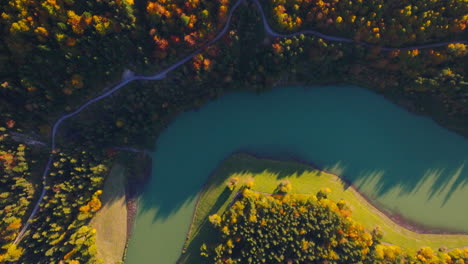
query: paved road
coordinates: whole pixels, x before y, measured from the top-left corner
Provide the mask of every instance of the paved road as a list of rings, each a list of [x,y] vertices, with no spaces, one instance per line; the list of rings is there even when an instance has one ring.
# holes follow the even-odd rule
[[[166,69],[160,72],[150,76],[131,76],[121,81],[121,82],[111,89],[106,91],[100,95],[86,102],[74,111],[60,117],[53,126],[52,130],[50,150],[52,150],[42,175],[42,183],[43,187],[40,195],[29,217],[16,238],[13,244],[17,244],[21,241],[31,222],[37,213],[40,207],[40,205],[46,193],[47,181],[47,175],[49,172],[51,164],[55,155],[54,151],[56,148],[56,135],[61,124],[65,121],[75,116],[89,106],[111,95],[129,83],[138,80],[161,80],[166,78],[167,74],[173,71],[188,61],[201,52],[202,52],[203,48],[212,44],[221,38],[227,31],[231,23],[233,13],[244,0],[238,0],[230,11],[225,25],[219,33],[211,40],[204,45],[185,57],[176,62]],[[124,150],[130,150],[129,148]]]
[[[56,135],[61,124],[65,121],[75,116],[89,106],[109,96],[129,83],[138,80],[148,80],[153,81],[165,79],[168,74],[184,64],[198,54],[207,46],[211,45],[222,37],[228,31],[232,18],[233,14],[242,2],[249,0],[238,0],[233,6],[228,14],[228,18],[224,26],[218,34],[204,45],[188,55],[173,64],[166,69],[151,76],[127,76],[121,82],[111,89],[107,90],[100,95],[86,102],[74,111],[60,117],[53,126],[52,132],[50,149],[52,150],[42,175],[42,183],[43,187],[40,195],[29,217],[16,238],[13,244],[17,244],[21,241],[31,222],[37,213],[46,193],[47,181],[47,175],[49,172],[52,161],[55,155],[54,151],[56,148]],[[250,0],[255,3],[261,15],[266,33],[271,36],[284,38],[296,36],[303,34],[306,35],[313,35],[329,41],[353,43],[369,47],[375,46],[375,45],[363,42],[357,42],[352,39],[328,35],[319,32],[314,30],[304,30],[288,34],[282,34],[274,31],[268,23],[263,8],[258,0]],[[468,43],[468,41],[454,41],[452,42],[442,42],[431,44],[419,45],[399,48],[381,47],[381,50],[387,51],[392,50],[401,50],[422,49],[440,47],[453,43]]]
[[[274,31],[268,23],[266,17],[265,13],[262,6],[258,0],[252,0],[256,5],[259,10],[262,17],[264,28],[267,33],[272,36],[277,37],[285,38],[292,37],[300,35],[313,35],[326,40],[330,41],[350,43],[358,44],[364,46],[368,47],[379,46],[377,45],[364,42],[357,42],[352,39],[334,36],[324,34],[314,30],[304,30],[292,33],[286,34],[282,34]],[[449,44],[456,43],[463,43],[467,45],[468,41],[464,40],[460,41],[441,42],[429,44],[419,45],[410,46],[397,48],[391,47],[381,47],[381,50],[385,51],[398,50],[404,50],[423,49],[439,47],[445,46]]]

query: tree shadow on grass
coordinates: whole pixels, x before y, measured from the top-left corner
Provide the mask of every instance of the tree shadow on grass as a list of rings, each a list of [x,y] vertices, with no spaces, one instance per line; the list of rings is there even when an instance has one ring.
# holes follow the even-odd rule
[[[207,263],[208,259],[200,255],[201,251],[200,248],[203,243],[209,244],[213,244],[218,242],[218,233],[219,231],[214,228],[209,221],[205,221],[200,227],[199,231],[191,242],[188,246],[184,254],[183,253],[177,262],[179,264],[200,264]]]
[[[186,264],[190,263],[199,264],[204,263],[208,260],[200,255],[200,248],[203,243],[213,243],[217,242],[217,234],[218,230],[215,229],[208,220],[208,217],[205,217],[200,226],[196,229],[191,229],[189,235],[192,240],[190,241],[177,263],[181,263]],[[226,187],[216,201],[216,202],[211,208],[207,216],[212,215],[216,213],[225,205],[231,200],[229,198],[234,194]]]
[[[214,214],[218,212],[223,206],[229,202],[229,198],[232,196],[233,192],[231,191],[226,187],[221,194],[220,194],[215,203],[211,208],[207,215],[209,216]],[[191,237],[195,236],[200,232],[200,228],[196,229],[191,229],[189,232]],[[202,226],[207,222],[208,222],[208,218],[204,218]],[[200,200],[197,206],[200,205]],[[195,214],[194,217],[196,217]],[[194,214],[196,213],[195,211]]]
[[[446,194],[451,207],[463,199],[463,191],[452,195],[451,187],[464,185],[468,179],[465,167],[453,185],[444,185],[451,177],[450,173],[468,159],[466,141],[436,126],[429,120],[411,115],[364,90],[351,87],[312,87],[306,91],[302,88],[279,89],[257,97],[247,93],[235,93],[212,102],[197,111],[190,111],[180,115],[160,136],[156,144],[157,148],[153,155],[153,167],[152,178],[142,196],[139,212],[146,217],[152,217],[152,222],[141,226],[141,233],[158,228],[166,230],[165,223],[173,223],[180,214],[189,215],[191,210],[188,206],[193,204],[207,177],[226,158],[239,151],[247,151],[261,157],[302,162],[315,162],[314,167],[331,171],[354,185],[360,182],[372,181],[376,183],[367,193],[374,194],[379,199],[397,187],[402,196],[411,196],[421,182],[426,182],[424,175],[430,171],[443,171],[438,182],[427,187],[436,194],[442,188],[451,186]],[[419,206],[410,210],[428,214],[439,211],[431,197],[424,194],[419,196]],[[224,168],[228,172],[249,171],[253,173],[262,172],[265,168],[247,163]],[[299,169],[295,168],[276,170],[272,168],[266,168],[277,173],[277,179],[309,168]],[[220,178],[209,181],[212,186],[219,186],[225,180]],[[390,207],[404,205],[385,200]],[[457,226],[467,230],[466,219]],[[443,201],[443,194],[437,196],[437,202]],[[461,217],[465,213],[454,210]],[[429,216],[430,221],[436,217]]]
[[[310,165],[299,163],[295,160],[284,160],[280,161],[243,153],[236,153],[227,158],[213,173],[208,180],[204,191],[219,188],[217,184],[223,184],[232,176],[245,177],[252,175],[255,179],[257,175],[271,176],[273,181],[288,178],[294,178],[303,177],[312,171],[315,176],[331,177],[332,181],[337,181],[345,191],[353,185],[338,176],[334,177],[329,175],[325,176],[322,171],[317,169]],[[196,231],[191,233],[191,240],[184,254],[180,258],[178,264],[203,263],[207,261],[204,257],[200,256],[200,248],[203,243],[209,244],[216,242],[216,234],[217,230],[210,225],[207,217],[217,212],[220,214],[224,213],[225,209],[219,211],[227,200],[232,200],[234,196],[226,187],[220,195],[219,194],[217,201]],[[379,182],[383,174],[381,171],[368,171],[366,181],[375,182]],[[435,229],[426,229],[418,223],[401,219],[397,219],[406,224],[411,225],[423,232],[431,232],[427,230],[435,232],[443,231]],[[457,178],[454,178],[445,188],[452,188],[451,184],[456,183]],[[428,188],[426,187],[417,186],[413,191],[418,192],[420,188]],[[208,204],[206,199],[203,202],[205,207]],[[369,202],[370,197],[362,197]],[[198,211],[200,205],[195,209]],[[398,214],[394,216],[401,218]],[[386,212],[391,214],[393,212]]]
[[[211,215],[219,211],[221,208],[231,196],[233,192],[226,187],[218,198],[216,202],[213,206],[208,215]]]
[[[291,177],[300,177],[308,172],[314,172],[318,177],[322,176],[323,172],[315,168],[311,165],[296,162],[297,160],[275,160],[257,156],[253,154],[240,152],[241,153],[235,153],[224,160],[212,173],[205,184],[203,192],[202,192],[194,213],[203,215],[202,208],[210,205],[207,193],[212,197],[216,194],[216,190],[220,185],[224,185],[229,178],[236,176],[243,177],[247,175],[257,176],[266,173],[272,176],[273,180],[280,180]],[[208,259],[200,255],[201,251],[200,248],[204,242],[207,245],[218,242],[219,238],[218,231],[209,222],[208,217],[216,213],[223,214],[235,197],[238,191],[232,191],[225,187],[221,193],[217,197],[216,201],[199,225],[196,221],[192,222],[191,230],[188,236],[188,243],[184,249],[182,254],[177,262],[179,264],[197,264],[206,263]],[[338,178],[343,187],[346,186],[346,182]],[[244,183],[239,182],[236,187],[236,190]]]

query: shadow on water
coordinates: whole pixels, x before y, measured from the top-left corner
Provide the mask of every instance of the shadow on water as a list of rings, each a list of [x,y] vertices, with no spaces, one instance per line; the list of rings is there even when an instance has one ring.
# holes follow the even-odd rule
[[[221,166],[218,166],[210,177],[209,181],[205,184],[204,189],[207,190],[220,185],[225,186],[226,181],[233,175],[242,175],[246,174],[255,176],[265,173],[271,175],[274,179],[279,180],[292,175],[299,177],[304,173],[309,172],[315,169],[305,164],[293,164],[274,162],[269,162],[267,167],[265,161],[253,155],[244,153],[235,153],[222,162]],[[207,259],[200,255],[200,248],[203,243],[210,244],[216,243],[217,237],[212,234],[219,232],[212,226],[207,218],[204,218],[198,228],[190,230],[190,237],[194,239],[189,243],[177,263],[205,263]],[[209,207],[211,209],[206,215],[212,215],[220,211],[223,206],[227,206],[234,201],[237,192],[233,192],[224,186],[222,193],[218,196],[214,205]],[[203,214],[203,210],[204,206],[197,208],[199,214]]]
[[[155,209],[154,219],[164,219],[195,198],[206,178],[219,163],[234,152],[247,151],[258,156],[297,161],[330,171],[341,176],[348,182],[362,186],[375,177],[379,180],[368,193],[376,197],[382,196],[397,185],[401,193],[410,194],[423,182],[430,178],[433,182],[427,200],[443,194],[445,204],[455,190],[465,187],[468,177],[464,165],[468,158],[468,144],[465,139],[440,127],[427,118],[416,116],[388,102],[383,98],[358,87],[317,87],[306,89],[298,87],[278,90],[258,96],[246,93],[231,94],[209,104],[198,111],[184,113],[163,132],[157,143],[157,149],[153,156],[153,176],[142,199],[141,211]]]
[[[140,256],[153,249],[162,252],[170,251],[169,241],[158,242],[155,237],[171,236],[173,254],[166,261],[176,259],[188,229],[196,198],[207,178],[222,161],[234,153],[247,152],[256,156],[284,160],[294,160],[334,173],[342,177],[345,184],[353,184],[367,197],[387,211],[395,212],[415,222],[453,230],[468,231],[468,218],[461,208],[466,208],[468,172],[464,165],[468,160],[468,141],[462,137],[444,129],[430,119],[412,114],[367,90],[352,86],[328,86],[324,87],[293,87],[277,89],[261,95],[245,92],[232,93],[209,103],[196,111],[190,111],[182,114],[162,132],[157,140],[153,160],[152,178],[146,185],[142,195],[134,233],[130,242],[128,254],[128,263],[137,263],[137,259],[146,259]],[[279,179],[293,172],[300,174],[295,167],[278,173]],[[210,184],[224,184],[222,179],[214,179]]]

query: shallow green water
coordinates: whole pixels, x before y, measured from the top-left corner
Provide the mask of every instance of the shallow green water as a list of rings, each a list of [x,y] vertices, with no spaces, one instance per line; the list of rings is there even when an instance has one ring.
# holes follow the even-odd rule
[[[325,87],[298,87],[277,89],[271,92],[259,95],[251,93],[233,93],[214,101],[198,110],[182,114],[158,137],[157,150],[153,154],[153,175],[142,197],[133,236],[129,244],[126,264],[144,264],[148,263],[169,264],[175,263],[185,239],[193,211],[196,197],[206,178],[220,162],[234,152],[245,151],[259,155],[302,160],[335,172],[358,186],[361,191],[376,203],[393,212],[397,212],[410,219],[430,226],[450,228],[468,232],[468,167],[468,140],[439,126],[430,119],[414,115],[365,89],[352,86],[329,86]]]

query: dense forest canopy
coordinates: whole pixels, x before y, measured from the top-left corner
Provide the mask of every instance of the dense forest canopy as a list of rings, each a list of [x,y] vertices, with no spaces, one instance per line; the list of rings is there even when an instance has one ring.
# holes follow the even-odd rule
[[[281,182],[274,194],[259,193],[250,189],[253,184],[240,190],[236,199],[228,209],[221,216],[216,214],[210,216],[209,220],[214,228],[215,238],[203,244],[200,249],[200,254],[208,259],[206,263],[231,263],[276,263],[319,264],[328,263],[341,264],[358,263],[365,264],[376,263],[380,264],[389,263],[422,263],[459,264],[468,262],[468,249],[441,249],[437,252],[425,246],[416,252],[411,252],[394,245],[380,243],[383,234],[378,227],[371,231],[365,230],[363,226],[352,219],[352,212],[346,200],[335,201],[328,199],[329,188],[321,189],[316,195],[296,194],[288,194],[292,188],[289,183]]]
[[[466,29],[468,22],[467,6],[466,1],[453,0],[442,3],[438,1],[407,1],[399,0],[390,2],[381,0],[363,1],[330,1],[294,0],[290,1],[282,0],[272,0],[271,11],[274,15],[274,20],[281,29],[288,31],[293,31],[305,28],[311,28],[322,29],[324,33],[335,32],[341,35],[364,41],[381,45],[398,47],[402,45],[460,38],[466,35]]]
[[[85,150],[74,149],[73,153],[60,152],[53,161],[52,168],[49,174],[47,193],[41,206],[40,213],[31,223],[30,230],[26,234],[20,248],[12,244],[29,213],[28,207],[31,203],[33,197],[38,196],[33,187],[39,177],[35,176],[43,168],[34,157],[40,157],[46,154],[41,150],[16,143],[9,134],[2,134],[11,130],[0,126],[0,163],[2,173],[0,179],[0,218],[1,232],[0,241],[2,246],[0,252],[0,262],[27,263],[55,263],[59,260],[70,260],[65,263],[97,263],[94,241],[96,230],[88,226],[89,220],[102,205],[99,198],[102,193],[101,186],[108,169],[106,165],[109,159],[98,154],[89,153]],[[37,170],[33,174],[32,169]]]
[[[69,112],[118,81],[126,68],[141,74],[154,73],[206,43],[226,22],[228,13],[235,1],[181,0],[108,0],[88,1],[66,0],[6,0],[0,2],[0,184],[1,260],[19,263],[94,263],[93,230],[88,227],[89,220],[99,207],[99,195],[103,180],[114,157],[107,147],[115,145],[152,146],[156,135],[176,113],[203,103],[233,89],[264,91],[287,80],[294,83],[313,84],[344,82],[362,85],[383,94],[414,111],[428,114],[446,127],[468,136],[468,80],[467,45],[462,43],[449,44],[438,48],[382,50],[383,46],[399,47],[468,39],[468,2],[463,0],[437,1],[412,0],[408,1],[268,0],[260,1],[266,13],[268,22],[279,32],[293,32],[305,29],[313,29],[329,34],[375,44],[371,47],[347,43],[329,42],[307,34],[284,39],[265,36],[259,13],[252,1],[247,1],[235,12],[229,31],[217,42],[207,47],[163,81],[133,83],[111,98],[89,108],[73,120],[67,121],[59,132],[59,150],[49,150],[41,145],[29,145],[13,140],[15,133],[26,134],[42,142],[49,142],[51,125],[64,113]],[[19,248],[11,245],[27,218],[42,186],[41,175],[46,155],[55,152],[46,198]]]
[[[228,10],[234,1],[134,1],[128,0],[76,1],[70,0],[11,0],[0,3],[1,16],[0,27],[3,36],[0,42],[0,53],[2,109],[15,110],[23,118],[38,118],[34,125],[43,127],[55,117],[57,112],[70,111],[86,98],[95,95],[119,78],[125,68],[140,72],[152,72],[200,46],[214,35],[226,20]],[[268,83],[272,83],[275,75],[281,68],[267,66],[268,56],[274,56],[278,65],[289,64],[291,55],[302,62],[314,65],[317,60],[333,68],[337,60],[343,65],[343,75],[347,78],[364,84],[402,91],[410,95],[415,92],[433,95],[446,107],[447,114],[466,116],[466,63],[462,63],[466,58],[467,50],[465,44],[454,44],[438,49],[381,52],[377,49],[342,47],[333,43],[311,45],[306,39],[299,40],[293,47],[286,39],[271,40],[271,45],[258,47],[262,40],[257,38],[260,42],[253,44],[258,56],[244,69],[242,74],[255,76],[249,82],[258,85],[268,79]],[[442,3],[438,1],[354,1],[270,0],[261,2],[267,11],[267,16],[276,29],[283,32],[293,32],[304,29],[314,29],[323,32],[383,46],[399,47],[443,41],[468,39],[468,5],[466,1],[453,0]],[[247,49],[242,44],[224,48],[222,43],[217,43],[193,59],[191,78],[200,79],[212,79],[210,72],[215,64],[229,76],[234,77],[231,67],[238,68],[242,60],[224,62],[224,58],[239,49]],[[237,14],[237,18],[246,20],[251,24],[259,22],[251,17],[259,15],[252,10],[247,16]],[[375,80],[364,79],[368,72],[379,72],[384,70],[388,73]],[[246,32],[238,32],[239,27],[234,26],[229,34],[247,37]],[[300,46],[309,55],[298,58],[296,54],[301,53],[296,46]],[[246,80],[233,79],[242,83]]]
[[[214,215],[210,216],[210,221],[219,229],[222,240],[219,244],[211,246],[212,252],[206,250],[201,253],[208,256],[213,255],[213,263],[345,263],[371,263],[371,257],[379,238],[378,230],[372,233],[364,230],[363,226],[352,221],[349,217],[350,212],[343,200],[337,204],[326,199],[326,196],[298,196],[286,195],[268,196],[245,189],[241,199],[237,200],[223,216]]]

